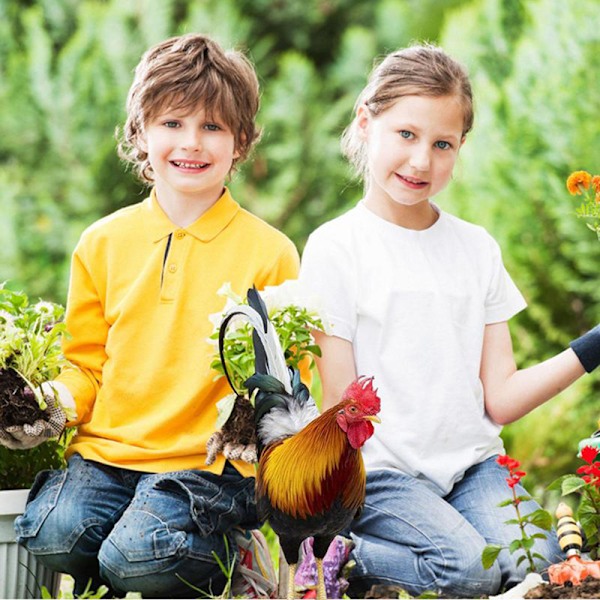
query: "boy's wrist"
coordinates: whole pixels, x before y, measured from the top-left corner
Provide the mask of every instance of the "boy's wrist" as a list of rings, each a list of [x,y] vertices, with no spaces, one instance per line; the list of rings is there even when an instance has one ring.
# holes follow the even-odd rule
[[[570,346],[577,356],[586,372],[591,372],[600,365],[600,325],[597,326],[580,337],[571,342]]]

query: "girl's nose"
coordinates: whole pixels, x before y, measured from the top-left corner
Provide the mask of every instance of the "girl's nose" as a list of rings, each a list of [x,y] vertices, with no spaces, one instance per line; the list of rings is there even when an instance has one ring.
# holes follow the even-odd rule
[[[430,154],[430,149],[426,147],[422,146],[416,146],[411,154],[409,162],[411,167],[419,171],[428,171],[430,166],[431,159]]]

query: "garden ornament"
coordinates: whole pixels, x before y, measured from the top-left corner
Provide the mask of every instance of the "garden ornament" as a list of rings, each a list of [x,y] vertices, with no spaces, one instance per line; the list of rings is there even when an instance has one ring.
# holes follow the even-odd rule
[[[561,548],[567,557],[565,561],[550,566],[548,570],[549,579],[551,583],[561,585],[569,582],[574,585],[579,585],[588,577],[600,579],[600,561],[591,561],[582,559],[581,552],[583,544],[581,530],[574,518],[571,508],[566,503],[560,503],[556,510],[558,539]]]

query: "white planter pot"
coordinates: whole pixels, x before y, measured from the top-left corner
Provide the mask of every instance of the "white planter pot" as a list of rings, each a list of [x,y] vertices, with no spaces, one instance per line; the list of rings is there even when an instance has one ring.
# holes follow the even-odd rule
[[[33,598],[41,598],[41,592],[42,586],[46,587],[55,599],[57,597],[60,581],[60,575],[47,569],[37,562],[34,556],[29,554],[23,547],[17,545],[13,526],[15,518],[23,512],[29,490],[2,490],[0,494],[0,598],[24,599]]]

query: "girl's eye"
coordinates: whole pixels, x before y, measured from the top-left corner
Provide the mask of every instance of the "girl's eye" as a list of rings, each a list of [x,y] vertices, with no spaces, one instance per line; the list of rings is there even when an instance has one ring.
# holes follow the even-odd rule
[[[176,121],[169,120],[171,121],[167,121],[164,123],[165,127],[170,128],[175,128],[179,126],[179,123]]]
[[[402,130],[399,132],[401,137],[405,139],[409,139],[413,136],[412,132],[411,132],[407,130]]]
[[[435,143],[435,145],[436,147],[441,149],[444,150],[451,148],[451,144],[449,142],[443,141],[439,141]]]
[[[205,128],[210,131],[218,131],[222,128],[219,127],[219,125],[212,123],[207,123],[206,125],[205,123]]]

